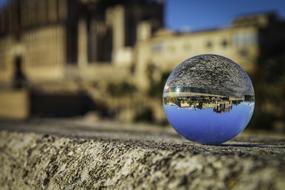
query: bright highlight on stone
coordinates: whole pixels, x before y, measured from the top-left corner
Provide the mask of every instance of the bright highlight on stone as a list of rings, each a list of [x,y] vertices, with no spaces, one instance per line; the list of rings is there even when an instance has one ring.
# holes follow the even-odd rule
[[[251,119],[254,109],[254,91],[252,83],[248,75],[240,66],[229,59],[218,55],[206,54],[193,57],[184,61],[173,70],[166,82],[163,93],[163,102],[164,110],[168,120],[178,133],[189,140],[204,144],[220,144],[233,138],[243,131]]]

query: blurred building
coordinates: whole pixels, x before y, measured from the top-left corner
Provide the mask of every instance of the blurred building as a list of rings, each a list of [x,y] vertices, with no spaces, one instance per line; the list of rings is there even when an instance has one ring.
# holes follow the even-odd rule
[[[163,6],[162,2],[153,0],[123,0],[125,1],[111,0],[106,1],[100,0],[10,0],[0,11],[0,82],[11,82],[15,77],[16,71],[21,69],[30,83],[37,83],[49,81],[63,81],[77,79],[87,80],[121,78],[127,76],[130,72],[134,63],[134,57],[135,47],[138,38],[137,33],[137,29],[140,23],[147,20],[150,25],[150,32],[152,33],[163,27]]]
[[[7,5],[2,8],[0,12],[0,82],[10,82],[16,78],[15,74],[21,71],[30,83],[37,83],[49,81],[86,80],[116,80],[121,79],[126,80],[131,77],[135,77],[138,85],[143,87],[147,86],[148,66],[153,66],[157,72],[169,71],[186,58],[200,54],[211,53],[223,55],[237,61],[247,72],[253,72],[258,68],[256,64],[259,58],[276,52],[277,47],[282,47],[285,41],[285,31],[284,22],[281,22],[273,12],[239,16],[228,27],[181,33],[172,32],[163,28],[163,2],[156,0],[111,0],[107,1],[97,0],[10,0]]]
[[[284,49],[285,39],[285,24],[272,12],[243,15],[236,18],[230,26],[200,31],[186,32],[173,32],[164,28],[164,2],[159,0],[18,0],[9,0],[6,5],[0,8],[0,91],[3,86],[21,87],[21,81],[26,81],[29,85],[37,88],[61,91],[70,90],[79,91],[86,87],[85,83],[97,81],[127,81],[134,84],[142,90],[150,88],[151,77],[159,81],[162,74],[170,71],[183,60],[195,55],[211,53],[223,55],[239,63],[247,71],[254,74],[258,69],[258,62],[261,58],[268,57]],[[7,101],[0,98],[0,106]],[[10,97],[6,95],[2,97]]]
[[[170,71],[178,64],[190,57],[201,54],[217,54],[222,55],[231,59],[242,66],[247,72],[254,74],[258,69],[258,62],[262,59],[269,57],[284,51],[285,35],[285,22],[280,20],[274,12],[268,12],[264,13],[259,13],[244,15],[242,15],[233,20],[231,26],[220,28],[213,28],[200,31],[186,32],[172,32],[168,30],[159,30],[154,36],[146,35],[150,38],[141,38],[137,44],[137,55],[135,63],[137,64],[138,72],[138,79],[141,85],[148,85],[144,82],[146,79],[146,73],[144,72],[150,64],[161,72]]]

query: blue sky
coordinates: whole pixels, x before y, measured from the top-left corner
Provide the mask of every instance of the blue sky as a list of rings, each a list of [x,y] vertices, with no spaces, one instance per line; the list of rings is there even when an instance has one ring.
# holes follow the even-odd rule
[[[165,23],[166,27],[177,30],[190,27],[191,30],[196,30],[213,27],[229,25],[232,19],[236,16],[245,13],[257,12],[264,11],[274,10],[283,18],[285,18],[285,0],[166,0],[166,6]]]
[[[8,0],[0,0],[0,6],[1,6]]]
[[[166,115],[169,122],[177,131],[180,134],[186,138],[203,143],[218,144],[224,141],[228,140],[232,138],[238,134],[246,127],[252,116],[254,109],[254,103],[243,102],[238,105],[233,105],[232,110],[229,112],[217,113],[213,111],[213,108],[200,109],[188,108],[179,108],[175,106],[164,105],[164,110]]]
[[[245,13],[274,10],[282,17],[285,18],[285,0],[165,0],[166,4],[165,11],[165,26],[174,30],[179,30],[185,28],[189,28],[192,30],[196,30],[213,27],[229,25],[232,19],[236,16]],[[0,0],[0,5],[2,5],[6,0]]]

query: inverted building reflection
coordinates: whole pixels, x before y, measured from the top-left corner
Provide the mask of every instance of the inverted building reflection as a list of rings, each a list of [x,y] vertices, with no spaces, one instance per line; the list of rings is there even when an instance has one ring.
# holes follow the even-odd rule
[[[194,92],[188,90],[193,89],[188,87],[186,89],[185,87],[181,88],[175,87],[177,88],[170,88],[165,90],[163,96],[164,105],[175,106],[186,109],[200,109],[198,110],[205,109],[210,109],[217,113],[229,112],[232,110],[233,106],[236,106],[243,102],[248,103],[254,102],[254,96],[250,95],[243,95],[238,97],[234,96],[228,96],[216,94],[204,93],[206,92],[210,92],[210,90],[206,90],[206,89],[201,90],[197,88],[195,88]]]

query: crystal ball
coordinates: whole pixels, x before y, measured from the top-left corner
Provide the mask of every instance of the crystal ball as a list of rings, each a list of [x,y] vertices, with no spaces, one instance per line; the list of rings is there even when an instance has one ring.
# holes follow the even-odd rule
[[[247,73],[237,64],[233,61],[223,56],[208,54],[196,56],[188,59],[179,64],[171,73],[166,82],[163,92],[163,103],[164,111],[169,122],[179,134],[189,140],[203,144],[220,144],[233,138],[243,131],[248,124],[253,114],[255,102],[254,91],[252,83]]]

